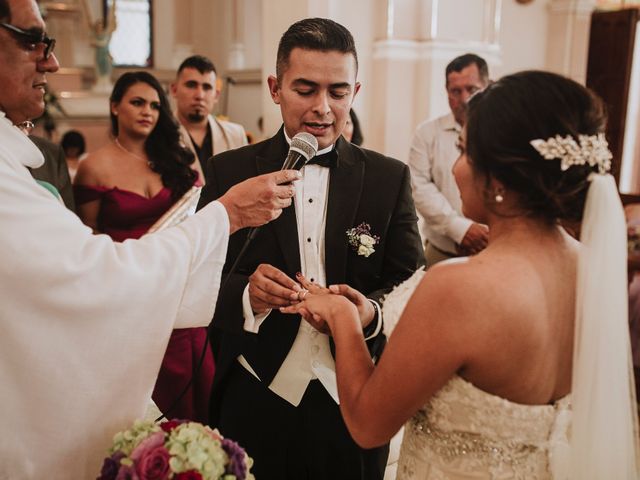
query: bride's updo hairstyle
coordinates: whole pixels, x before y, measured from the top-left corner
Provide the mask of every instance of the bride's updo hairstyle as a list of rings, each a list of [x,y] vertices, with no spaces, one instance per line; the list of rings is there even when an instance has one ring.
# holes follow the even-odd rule
[[[547,160],[529,143],[535,139],[547,140],[558,135],[562,137],[569,135],[579,144],[579,135],[593,136],[603,132],[607,120],[603,102],[590,91],[574,81],[556,74],[539,71],[525,71],[504,77],[473,97],[469,102],[466,149],[474,171],[486,178],[487,186],[485,193],[486,204],[496,212],[495,192],[489,190],[490,179],[494,178],[503,184],[507,191],[517,193],[517,213],[539,218],[551,223],[559,221],[578,222],[582,219],[583,209],[589,184],[588,177],[591,173],[598,170],[598,166],[574,165],[563,171],[559,159]]]

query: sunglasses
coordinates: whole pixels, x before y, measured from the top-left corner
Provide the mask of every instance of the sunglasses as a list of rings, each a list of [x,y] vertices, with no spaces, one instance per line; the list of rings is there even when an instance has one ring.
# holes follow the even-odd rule
[[[33,45],[44,44],[44,60],[49,59],[54,49],[56,42],[56,40],[47,36],[44,32],[36,33],[24,30],[9,24],[0,22],[0,27],[2,27],[9,31],[17,40],[29,46]]]

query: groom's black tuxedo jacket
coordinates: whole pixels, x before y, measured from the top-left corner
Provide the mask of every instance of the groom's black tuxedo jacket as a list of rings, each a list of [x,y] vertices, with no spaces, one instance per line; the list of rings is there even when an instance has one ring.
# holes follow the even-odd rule
[[[330,172],[325,235],[325,265],[327,284],[346,283],[370,298],[378,301],[395,286],[410,276],[423,262],[423,251],[417,227],[417,218],[411,193],[409,169],[404,163],[358,147],[340,138],[336,143],[338,163]],[[214,381],[214,396],[224,394],[222,384],[226,373],[239,354],[243,355],[266,387],[270,384],[290,349],[298,331],[300,318],[273,310],[261,326],[257,335],[243,331],[242,295],[250,276],[261,263],[270,264],[295,279],[295,273],[301,270],[295,206],[285,208],[280,217],[260,229],[218,299],[212,327],[223,331],[219,338],[219,350],[216,354],[216,377]],[[289,149],[282,128],[274,137],[260,143],[225,152],[210,159],[206,171],[206,183],[201,196],[200,206],[216,199],[234,185],[250,177],[280,170]],[[381,239],[369,257],[360,256],[348,243],[346,231],[364,222],[370,225],[372,233]],[[243,229],[231,236],[223,276],[223,283],[247,237],[248,229]],[[368,342],[371,354],[378,357],[386,341],[381,333]]]

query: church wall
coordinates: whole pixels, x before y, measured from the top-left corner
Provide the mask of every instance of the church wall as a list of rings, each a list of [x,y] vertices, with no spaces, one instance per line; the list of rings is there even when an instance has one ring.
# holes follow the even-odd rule
[[[354,104],[362,124],[366,146],[405,160],[413,130],[419,122],[447,112],[443,71],[447,62],[460,53],[475,51],[488,59],[494,79],[506,73],[531,68],[548,68],[552,60],[553,42],[561,43],[563,39],[550,34],[550,5],[559,0],[536,0],[526,5],[519,4],[514,0],[313,0],[154,0],[154,71],[165,84],[171,81],[176,67],[188,55],[198,53],[211,57],[217,67],[224,91],[215,111],[243,124],[256,138],[261,136],[257,126],[258,117],[264,117],[265,135],[271,135],[280,125],[280,114],[267,92],[266,77],[275,72],[275,55],[280,34],[294,21],[309,16],[327,16],[345,25],[354,34],[359,54],[359,80],[363,86]],[[79,54],[73,66],[89,67],[85,48],[73,47]],[[437,11],[437,22],[433,23],[435,7]],[[393,22],[389,22],[389,13],[394,15]],[[388,36],[390,24],[394,31]]]

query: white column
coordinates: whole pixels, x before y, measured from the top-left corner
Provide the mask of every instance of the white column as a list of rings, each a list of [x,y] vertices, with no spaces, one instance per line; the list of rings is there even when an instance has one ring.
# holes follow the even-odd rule
[[[245,4],[244,0],[232,0],[231,11],[231,41],[229,46],[228,59],[228,66],[230,70],[237,70],[244,69],[246,64],[245,59],[244,29],[245,13]]]
[[[420,121],[446,113],[448,109],[445,87],[445,67],[456,56],[469,52],[473,52],[485,58],[490,65],[499,65],[501,61],[501,51],[498,43],[500,30],[501,0],[377,0],[376,41],[373,47],[373,86],[370,134],[366,139],[367,146],[399,159],[406,161],[411,140],[415,127]]]
[[[596,0],[551,0],[549,4],[549,12],[548,35],[546,57],[547,69],[569,77],[584,84],[586,79],[586,72],[591,15],[596,5]]]

